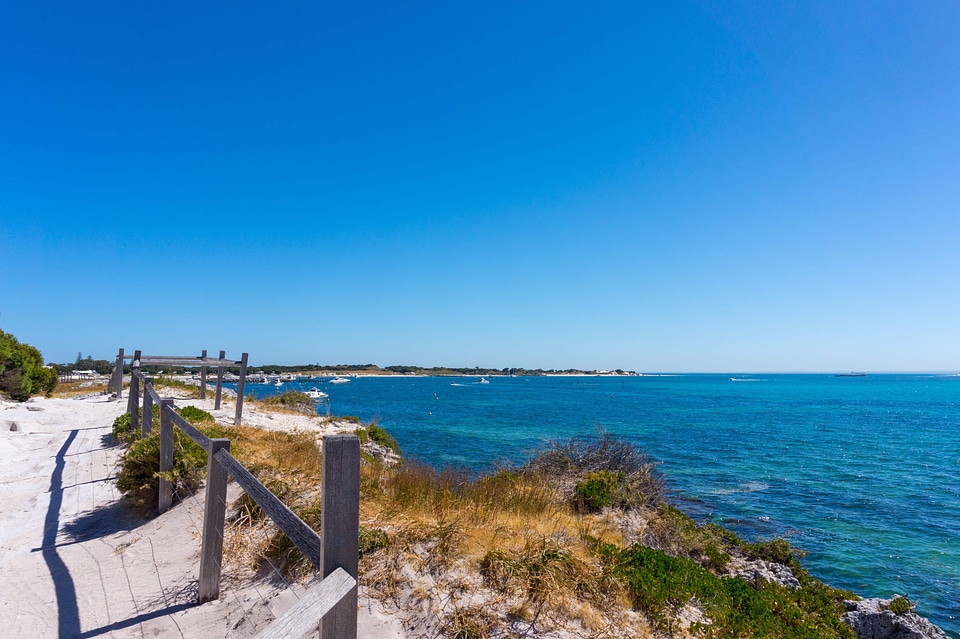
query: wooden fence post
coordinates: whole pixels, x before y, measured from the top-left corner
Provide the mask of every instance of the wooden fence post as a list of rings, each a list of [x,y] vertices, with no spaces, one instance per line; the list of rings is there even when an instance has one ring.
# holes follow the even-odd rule
[[[118,353],[116,367],[115,391],[118,399],[122,398],[123,363],[124,361],[124,349],[120,348]]]
[[[139,402],[140,402],[139,392],[140,386],[140,379],[138,379],[141,350],[136,350],[134,356],[131,366],[131,372],[130,393],[128,399],[128,412],[131,418],[131,428],[135,430],[140,430]]]
[[[174,399],[161,399],[160,414],[160,473],[171,470],[173,466],[174,425],[167,413],[167,408],[173,411]],[[159,492],[158,509],[161,514],[165,512],[172,506],[172,484],[161,476],[159,480]]]
[[[216,451],[223,450],[230,451],[230,439],[211,439],[207,451],[208,458],[205,503],[199,576],[199,586],[198,603],[201,604],[218,598],[221,571],[227,484],[228,476],[226,471],[215,458]]]
[[[354,435],[332,435],[323,437],[321,540],[321,577],[325,577],[338,568],[342,568],[356,580],[358,575],[359,516],[360,444],[358,437]],[[324,616],[321,622],[320,639],[357,639],[357,611],[358,601],[357,590],[355,586],[339,603]]]
[[[150,391],[153,387],[154,377],[145,377],[144,382],[143,403],[141,429],[141,437],[146,438],[150,433],[152,429],[153,403],[153,397]]]
[[[240,376],[238,384],[235,420],[234,425],[241,425],[242,417],[242,409],[245,387],[245,381],[248,358],[248,353],[242,353]]]
[[[200,399],[204,400],[206,396],[206,374],[207,368],[204,362],[201,364],[200,379]],[[207,350],[202,350],[201,359],[205,361],[207,354]]]
[[[215,399],[215,410],[219,410],[221,406],[222,387],[224,370],[222,362],[225,357],[225,351],[221,350],[219,353],[220,364],[218,365],[217,380]]]

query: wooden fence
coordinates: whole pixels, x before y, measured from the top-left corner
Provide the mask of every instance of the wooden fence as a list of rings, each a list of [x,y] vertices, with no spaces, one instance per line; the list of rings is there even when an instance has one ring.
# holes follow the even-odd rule
[[[196,367],[200,367],[200,398],[205,400],[207,388],[206,376],[209,368],[217,368],[217,378],[215,400],[215,410],[220,410],[223,384],[224,367],[240,366],[240,373],[238,383],[236,408],[234,424],[240,426],[242,419],[242,411],[246,380],[248,354],[243,352],[241,360],[225,360],[225,351],[221,350],[217,359],[207,357],[207,351],[203,350],[200,357],[180,356],[141,356],[141,351],[137,350],[131,357],[126,355],[122,347],[118,352],[116,363],[110,385],[114,390],[118,399],[123,397],[123,372],[125,361],[131,359],[131,370],[146,365]]]
[[[282,637],[300,637],[319,623],[321,639],[357,639],[357,588],[359,529],[359,484],[360,452],[359,439],[354,435],[323,436],[321,536],[316,533],[230,454],[230,439],[209,438],[176,413],[173,399],[161,398],[154,388],[153,379],[141,373],[137,365],[138,351],[132,369],[128,408],[133,428],[140,429],[143,437],[149,436],[153,427],[153,405],[159,406],[160,473],[173,468],[173,428],[177,427],[207,452],[208,461],[200,562],[198,604],[219,598],[228,475],[232,477],[321,572],[322,581],[308,592],[297,605],[254,639],[278,639]],[[161,514],[172,506],[173,488],[169,481],[161,478],[158,504]],[[118,358],[118,369],[122,376],[123,350]],[[236,424],[240,421],[239,401],[239,396]],[[246,357],[244,353],[242,363],[245,372]],[[218,362],[222,368],[223,352]],[[142,386],[142,407],[139,401]]]

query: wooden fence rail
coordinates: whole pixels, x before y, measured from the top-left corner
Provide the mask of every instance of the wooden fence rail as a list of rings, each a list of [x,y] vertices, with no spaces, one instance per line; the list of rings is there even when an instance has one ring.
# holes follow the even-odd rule
[[[152,378],[144,375],[136,365],[141,356],[138,350],[134,359],[128,403],[131,425],[141,430],[142,438],[150,435],[153,424],[153,406],[158,404],[160,417],[160,471],[159,510],[162,514],[172,506],[172,485],[161,476],[173,467],[173,429],[177,427],[207,452],[207,473],[201,548],[198,604],[218,599],[222,558],[228,476],[233,478],[319,570],[323,579],[292,609],[256,638],[301,637],[319,622],[321,639],[357,639],[357,590],[359,530],[359,477],[360,455],[359,439],[354,435],[323,436],[321,536],[302,520],[230,454],[230,439],[209,438],[175,412],[174,399],[162,398],[155,390]],[[124,356],[122,349],[118,356],[120,381]],[[242,363],[245,370],[247,357],[244,353]],[[142,411],[142,421],[136,417]]]

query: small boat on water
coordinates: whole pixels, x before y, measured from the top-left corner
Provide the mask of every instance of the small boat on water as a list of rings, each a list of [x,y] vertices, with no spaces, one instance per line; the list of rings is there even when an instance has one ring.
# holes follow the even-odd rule
[[[481,384],[489,384],[490,382],[486,379],[483,377],[481,377],[479,381],[476,383]]]
[[[312,399],[317,400],[322,400],[328,398],[329,396],[328,394],[320,390],[316,386],[304,392],[306,395]]]
[[[340,376],[336,376],[327,383],[334,384],[340,384],[349,383],[351,380],[348,378]]]

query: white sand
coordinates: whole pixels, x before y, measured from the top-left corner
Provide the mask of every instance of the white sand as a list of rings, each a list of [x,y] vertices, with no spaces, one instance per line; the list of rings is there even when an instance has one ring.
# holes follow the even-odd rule
[[[119,448],[111,447],[109,435],[114,418],[125,410],[126,401],[94,396],[77,399],[34,399],[21,405],[0,399],[0,554],[0,636],[31,638],[141,637],[216,638],[252,637],[297,602],[305,587],[265,577],[255,581],[231,577],[225,568],[219,601],[195,605],[202,510],[202,491],[156,519],[144,521],[130,515],[112,480]],[[361,638],[403,638],[402,625],[361,592],[359,618]],[[329,428],[308,417],[262,413],[245,406],[243,423],[267,428],[317,430]],[[210,409],[221,422],[233,423],[234,403],[226,401],[221,411],[212,411],[213,400],[184,402]]]

